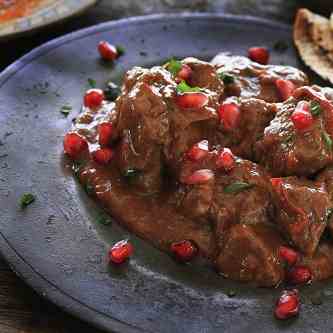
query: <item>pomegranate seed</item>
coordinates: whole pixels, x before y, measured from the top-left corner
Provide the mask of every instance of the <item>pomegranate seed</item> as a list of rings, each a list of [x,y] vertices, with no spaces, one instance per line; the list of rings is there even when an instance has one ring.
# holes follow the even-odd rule
[[[208,102],[208,97],[206,94],[199,92],[189,92],[191,93],[186,93],[179,95],[176,96],[176,102],[177,106],[183,109],[199,109],[206,105]]]
[[[64,152],[68,155],[73,159],[76,159],[80,157],[84,152],[88,151],[88,145],[87,141],[83,137],[76,133],[69,133],[65,135],[63,143],[64,148]]]
[[[91,108],[96,108],[100,107],[105,97],[103,91],[99,89],[91,89],[87,91],[84,97],[84,106]]]
[[[289,80],[281,79],[277,79],[275,82],[275,84],[280,94],[283,101],[288,99],[288,98],[292,96],[293,93],[296,88],[293,82]]]
[[[198,250],[196,246],[192,241],[188,240],[183,240],[183,241],[172,243],[170,248],[171,252],[175,255],[178,260],[185,262],[187,262],[193,259],[197,254]]]
[[[226,148],[223,148],[223,149],[219,154],[216,162],[217,168],[222,168],[227,171],[231,170],[234,166],[235,160],[234,156],[230,149]]]
[[[118,56],[118,52],[115,46],[106,41],[100,41],[98,45],[98,50],[102,59],[109,61],[111,61],[115,60]]]
[[[202,184],[203,184],[209,181],[214,178],[214,174],[211,170],[207,169],[201,169],[199,170],[198,170],[193,173],[184,180],[184,183],[189,185]]]
[[[314,121],[312,114],[310,112],[310,107],[308,102],[304,101],[299,101],[294,111],[291,116],[291,119],[293,123],[295,128],[300,131],[303,131],[311,127]]]
[[[222,122],[225,129],[230,130],[234,129],[238,126],[240,119],[240,109],[238,105],[234,103],[225,103],[220,106],[219,111],[219,115],[221,123]]]
[[[299,258],[299,254],[296,251],[289,247],[284,246],[280,246],[279,251],[279,257],[283,260],[288,263],[289,266],[291,266],[295,265]]]
[[[289,270],[286,277],[288,282],[292,284],[303,284],[307,283],[311,281],[312,276],[311,272],[308,267],[304,266],[295,266]]]
[[[192,71],[191,67],[186,64],[183,64],[180,71],[177,73],[177,77],[180,81],[182,80],[187,81],[190,77],[193,71]]]
[[[298,290],[294,289],[292,290],[284,290],[278,300],[276,306],[274,313],[276,318],[282,320],[290,318],[295,316],[298,315],[300,306],[300,302]]]
[[[113,131],[113,127],[111,123],[105,122],[106,123],[101,123],[98,127],[99,143],[101,146],[105,146],[109,145],[111,140]]]
[[[102,148],[93,152],[93,158],[95,162],[102,165],[106,165],[109,164],[112,159],[114,155],[114,151],[109,148]]]
[[[133,253],[134,249],[132,244],[127,240],[123,240],[118,242],[114,245],[112,247],[109,251],[109,260],[113,263],[120,264],[126,261]]]
[[[264,65],[265,65],[268,63],[269,59],[269,52],[267,48],[263,47],[252,47],[248,49],[248,56],[251,60],[261,64]]]
[[[190,160],[194,161],[198,161],[203,159],[208,155],[209,151],[208,141],[207,140],[203,140],[196,144],[188,151],[187,156]]]
[[[271,178],[270,181],[274,189],[278,190],[278,188],[279,190],[283,182],[281,178]]]

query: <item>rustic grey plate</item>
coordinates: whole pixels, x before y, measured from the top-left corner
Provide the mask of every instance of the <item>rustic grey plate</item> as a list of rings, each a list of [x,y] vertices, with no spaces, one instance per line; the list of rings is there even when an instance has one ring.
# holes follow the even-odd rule
[[[3,40],[7,39],[33,31],[54,23],[58,22],[79,14],[86,10],[95,4],[97,0],[42,0],[39,4],[25,16],[16,18],[12,20],[0,23],[0,39]]]
[[[0,75],[0,125],[1,130],[0,161],[0,250],[16,272],[39,293],[73,314],[111,332],[248,332],[330,332],[333,328],[331,310],[333,303],[333,293],[330,283],[305,287],[302,291],[302,310],[299,319],[278,324],[272,317],[273,304],[280,290],[255,288],[225,280],[206,267],[180,265],[145,242],[129,234],[114,222],[110,227],[96,224],[99,211],[95,204],[81,189],[64,165],[62,154],[62,139],[77,111],[66,118],[58,111],[65,104],[70,104],[75,111],[80,109],[83,92],[88,88],[87,79],[94,78],[100,87],[110,78],[118,82],[125,71],[135,65],[149,65],[162,62],[174,55],[179,58],[191,55],[208,59],[220,51],[230,51],[236,54],[245,54],[249,46],[262,44],[271,48],[278,39],[289,43],[289,49],[283,54],[272,51],[272,62],[300,66],[291,43],[291,29],[287,26],[253,18],[206,14],[136,17],[103,24],[65,36],[40,47],[12,65]],[[106,254],[109,244],[125,237],[130,237],[135,245],[135,255],[128,265],[120,267],[108,267]],[[96,45],[102,38],[125,47],[126,52],[112,68],[100,62],[96,50]],[[36,194],[36,201],[23,212],[18,206],[19,198],[24,191]],[[311,304],[310,297],[319,290],[325,290],[324,303],[316,307]],[[229,290],[235,290],[236,296],[228,297]]]

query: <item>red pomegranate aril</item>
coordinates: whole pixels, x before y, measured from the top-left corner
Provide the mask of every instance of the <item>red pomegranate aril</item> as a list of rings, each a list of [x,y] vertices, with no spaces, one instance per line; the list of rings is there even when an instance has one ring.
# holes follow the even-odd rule
[[[98,50],[100,54],[100,55],[104,60],[111,61],[115,60],[118,56],[118,52],[116,47],[108,42],[106,41],[100,41],[98,45]]]
[[[298,290],[294,289],[292,290],[287,290],[283,291],[277,302],[274,313],[276,318],[282,320],[290,318],[298,315],[300,307],[300,302]]]
[[[114,155],[114,153],[112,149],[108,148],[100,148],[92,153],[94,161],[99,164],[104,165],[106,165],[110,163]]]
[[[105,122],[106,123],[101,123],[98,127],[99,144],[102,146],[106,146],[109,145],[111,140],[113,131],[113,127],[111,123]]]
[[[226,148],[223,148],[219,153],[218,158],[217,156],[216,164],[217,168],[222,168],[226,171],[227,171],[231,170],[234,166],[235,162],[235,158],[233,154],[230,149]]]
[[[124,262],[133,254],[134,248],[132,244],[127,240],[123,240],[118,242],[114,245],[112,247],[109,251],[109,258],[110,262],[118,264],[120,264]]]
[[[84,106],[88,107],[89,108],[97,108],[101,106],[103,101],[105,98],[103,91],[99,89],[91,89],[87,91],[84,97]]]
[[[299,258],[299,254],[296,251],[289,247],[285,246],[280,246],[279,249],[279,257],[284,261],[290,266],[291,266],[295,265]]]
[[[251,60],[261,64],[264,65],[268,64],[269,58],[269,52],[267,48],[263,47],[252,47],[248,49],[248,56]]]
[[[292,113],[291,118],[295,128],[299,131],[304,131],[308,129],[313,125],[314,121],[314,119],[311,113],[307,111],[304,111],[304,109],[299,109],[296,107],[295,111]]]
[[[294,266],[294,267],[290,269],[287,273],[286,280],[287,278],[288,283],[293,284],[305,284],[311,281],[312,277],[312,274],[309,268],[305,266]]]
[[[271,178],[270,181],[274,189],[279,190],[283,182],[281,178]]]
[[[193,259],[197,254],[198,250],[196,246],[192,241],[188,240],[183,240],[178,242],[172,243],[170,248],[171,252],[175,255],[178,260],[185,262],[187,262]]]
[[[220,120],[222,123],[225,129],[230,130],[234,129],[238,126],[240,119],[240,109],[238,105],[234,103],[225,103],[220,106],[219,110],[219,114]]]
[[[180,70],[177,74],[177,78],[180,82],[182,80],[187,81],[190,77],[193,71],[192,71],[191,67],[186,64],[183,64]]]
[[[199,109],[206,105],[208,102],[208,97],[206,94],[199,92],[188,92],[190,93],[186,93],[179,95],[177,95],[175,100],[178,107],[182,109]]]
[[[208,155],[209,151],[209,147],[208,142],[207,140],[203,140],[196,144],[188,151],[187,156],[190,160],[194,161],[198,161],[203,159]]]
[[[73,159],[77,159],[78,158],[84,153],[89,150],[88,149],[88,144],[85,138],[76,133],[72,132],[73,133],[67,133],[64,138],[63,144],[64,148],[64,152],[68,155]]]
[[[275,82],[275,84],[278,90],[283,101],[289,99],[287,98],[291,97],[296,87],[292,81],[283,79],[277,79]]]
[[[212,179],[214,178],[214,172],[208,169],[201,169],[199,170],[198,170],[193,173],[184,180],[184,183],[189,185],[202,184],[206,183]]]

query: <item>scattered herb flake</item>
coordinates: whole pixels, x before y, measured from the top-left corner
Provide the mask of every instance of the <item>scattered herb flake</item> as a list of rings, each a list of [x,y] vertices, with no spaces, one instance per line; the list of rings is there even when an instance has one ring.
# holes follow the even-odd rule
[[[275,42],[273,47],[275,51],[282,53],[286,51],[288,48],[289,47],[287,42],[283,40],[279,40]]]
[[[196,92],[200,92],[202,90],[198,87],[192,87],[187,84],[183,79],[177,86],[177,92],[180,93]]]
[[[101,215],[97,217],[97,222],[100,224],[104,225],[108,225],[112,224],[112,221],[110,217],[104,214],[101,214]]]
[[[90,195],[94,193],[94,188],[91,184],[87,183],[84,188],[87,194]]]
[[[97,85],[96,80],[92,79],[93,78],[88,78],[87,80],[89,85],[93,90],[94,87],[95,89]]]
[[[287,143],[286,144],[292,141],[293,141],[294,137],[294,134],[291,134],[287,135],[287,136],[283,138],[283,143]]]
[[[232,290],[230,290],[227,292],[227,296],[231,298],[232,298],[236,296],[236,291]]]
[[[72,107],[68,105],[65,105],[61,107],[60,112],[67,117],[72,110]]]
[[[321,114],[322,112],[322,110],[319,103],[316,101],[311,101],[310,105],[310,109],[311,113],[313,116],[317,116]]]
[[[325,144],[328,150],[331,150],[332,148],[333,143],[332,140],[326,131],[323,131],[322,133],[322,137]]]
[[[130,168],[128,168],[123,174],[124,177],[128,178],[132,178],[137,176],[139,172],[138,170]]]
[[[229,74],[221,72],[219,74],[220,79],[222,80],[224,84],[228,85],[229,84],[233,84],[235,80],[233,76]]]
[[[115,101],[120,94],[121,93],[121,89],[115,84],[112,82],[108,82],[106,89],[105,88],[104,93],[106,100],[111,101]]]
[[[239,181],[237,181],[229,185],[224,188],[224,192],[230,194],[236,194],[244,190],[246,190],[252,187],[253,187],[253,185],[245,182]]]
[[[25,193],[21,196],[20,201],[20,207],[23,209],[27,207],[29,205],[35,201],[35,196],[33,194],[29,193]]]
[[[329,222],[329,221],[332,216],[333,212],[333,208],[328,208],[326,212],[325,221],[325,222]]]
[[[173,75],[176,76],[180,70],[181,70],[182,66],[181,62],[173,58],[168,62],[167,66],[167,70]]]
[[[118,54],[118,56],[122,56],[125,52],[125,48],[124,47],[120,45],[116,45],[116,49]]]

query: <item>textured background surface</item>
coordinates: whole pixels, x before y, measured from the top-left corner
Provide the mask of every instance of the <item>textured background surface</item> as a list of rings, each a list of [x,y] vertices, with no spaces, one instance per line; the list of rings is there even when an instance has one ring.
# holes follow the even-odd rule
[[[143,0],[139,1],[129,0],[105,0],[99,2],[97,6],[81,16],[60,25],[51,27],[33,35],[1,44],[0,63],[1,70],[25,53],[46,41],[65,33],[101,22],[128,16],[167,12],[199,11],[218,12],[247,15],[255,15],[288,23],[292,22],[295,12],[301,1],[291,0],[175,0]],[[4,261],[0,257],[0,333],[9,333],[99,333],[99,331],[64,313],[59,309],[39,297],[15,275]],[[0,139],[5,134],[0,132]]]

